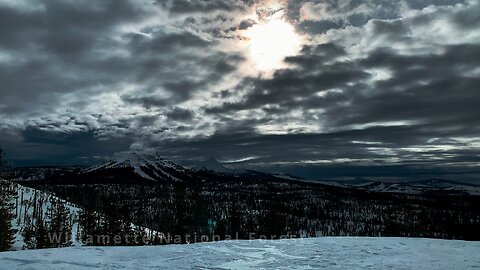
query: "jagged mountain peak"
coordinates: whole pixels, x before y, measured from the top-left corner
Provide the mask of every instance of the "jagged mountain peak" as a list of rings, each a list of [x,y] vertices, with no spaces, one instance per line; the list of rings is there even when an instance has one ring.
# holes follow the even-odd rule
[[[226,167],[221,163],[216,160],[213,156],[211,156],[205,160],[192,168],[192,170],[197,171],[211,171],[223,173],[233,173],[234,171],[235,170]]]
[[[150,153],[138,152],[134,151],[132,152],[127,152],[119,153],[115,154],[112,160],[110,161],[114,161],[118,163],[122,163],[129,164],[133,166],[138,166],[145,165],[153,163],[160,163],[167,164],[171,163],[173,164],[174,163],[170,161],[163,158],[157,153],[154,154]]]
[[[136,175],[148,180],[157,181],[166,180],[183,181],[187,173],[187,169],[168,160],[163,158],[157,153],[149,153],[133,151],[131,152],[124,152],[115,154],[112,159],[104,163],[85,169],[82,173],[92,173],[104,170],[115,169],[131,169]]]

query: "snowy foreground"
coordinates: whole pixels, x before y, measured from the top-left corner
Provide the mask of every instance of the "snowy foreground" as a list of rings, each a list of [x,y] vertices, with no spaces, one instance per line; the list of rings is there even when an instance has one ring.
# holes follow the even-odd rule
[[[233,241],[184,245],[174,245],[150,247],[75,247],[59,249],[20,251],[0,253],[0,268],[5,269],[140,269],[476,269],[480,268],[480,242],[474,242],[422,239],[396,238],[376,238],[329,237],[319,238],[271,241]]]

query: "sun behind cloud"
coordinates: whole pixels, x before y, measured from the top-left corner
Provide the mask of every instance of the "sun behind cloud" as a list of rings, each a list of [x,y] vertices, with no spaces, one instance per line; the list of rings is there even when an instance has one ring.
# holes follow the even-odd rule
[[[279,12],[269,17],[264,19],[259,23],[252,26],[245,31],[245,35],[249,42],[248,47],[250,56],[257,69],[261,71],[270,71],[282,67],[284,58],[290,56],[297,54],[301,47],[301,37],[295,30],[294,26],[284,19],[280,11]]]

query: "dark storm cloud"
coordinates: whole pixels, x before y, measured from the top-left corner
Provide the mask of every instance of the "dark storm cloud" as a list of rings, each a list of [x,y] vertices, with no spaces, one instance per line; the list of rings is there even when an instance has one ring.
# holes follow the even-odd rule
[[[129,51],[136,57],[132,60],[137,68],[136,73],[136,79],[138,83],[149,87],[135,93],[125,96],[125,100],[140,103],[144,103],[147,107],[164,105],[188,100],[195,91],[204,90],[206,86],[216,82],[226,74],[233,71],[237,62],[241,60],[240,56],[233,54],[228,55],[220,52],[208,52],[208,48],[214,46],[215,42],[203,39],[189,32],[175,33],[160,32],[150,32],[151,38],[136,34],[131,35],[127,38]],[[159,89],[170,93],[170,97],[165,98],[165,94],[158,94]],[[204,73],[201,77],[198,73]]]
[[[190,120],[194,116],[193,112],[187,109],[178,108],[174,108],[173,110],[167,113],[167,117],[173,120]]]
[[[316,21],[309,20],[302,22],[299,26],[300,30],[314,35],[319,34],[325,33],[329,30],[334,29],[338,29],[343,27],[343,24],[341,23],[328,20],[320,20]]]
[[[200,91],[205,91],[208,86],[217,82],[225,75],[235,70],[236,64],[241,58],[237,55],[226,55],[220,52],[215,54],[198,56],[192,55],[173,54],[180,49],[185,50],[192,46],[196,46],[195,43],[186,43],[182,46],[178,45],[169,49],[160,49],[156,48],[153,50],[136,48],[135,51],[139,50],[136,55],[141,61],[138,65],[136,80],[139,84],[148,85],[148,87],[143,88],[139,91],[122,96],[124,101],[140,104],[144,104],[145,108],[156,107],[161,107],[170,104],[175,104],[190,99],[193,94]],[[199,50],[203,50],[208,47],[207,42],[203,42],[206,46],[199,47]],[[181,70],[172,67],[172,63],[178,62],[175,66]],[[172,55],[164,55],[170,51]],[[208,69],[203,69],[203,67],[208,67]],[[204,73],[200,76],[197,74]],[[193,65],[191,61],[195,61]]]
[[[480,101],[480,97],[476,86],[480,84],[480,78],[465,76],[466,73],[480,66],[480,45],[454,45],[445,47],[445,52],[441,54],[417,56],[399,56],[385,48],[373,53],[363,61],[363,66],[367,68],[385,68],[391,72],[392,78],[378,82],[375,86],[376,91],[369,96],[355,96],[351,93],[352,102],[348,105],[348,111],[352,112],[335,110],[334,114],[342,113],[343,117],[337,121],[341,124],[354,123],[365,123],[373,121],[416,120],[443,123],[447,125],[453,125],[458,122],[466,126],[477,123],[476,115],[480,114],[480,110],[477,105]]]
[[[121,74],[122,70],[114,68],[119,64],[118,59],[112,58],[97,61],[98,56],[94,51],[114,45],[109,34],[118,24],[130,22],[141,18],[142,11],[128,1],[104,1],[86,5],[79,1],[47,1],[42,3],[38,9],[30,10],[17,9],[3,5],[0,6],[0,36],[2,36],[0,47],[12,55],[12,60],[0,62],[0,79],[2,83],[2,94],[7,105],[3,110],[11,112],[18,112],[25,111],[26,107],[48,105],[50,100],[55,103],[57,93],[73,92],[95,84],[108,84],[118,80],[111,76]]]
[[[447,6],[459,4],[462,4],[468,1],[464,0],[407,0],[406,2],[408,6],[414,9],[421,9],[427,7],[431,5],[440,6]]]
[[[250,19],[251,20],[245,20],[240,23],[239,28],[241,30],[245,30],[251,27],[257,23],[255,21]]]
[[[156,22],[146,24],[144,20],[162,19],[162,10],[148,2],[122,0],[90,3],[79,1],[48,1],[34,4],[21,2],[16,4],[0,3],[0,111],[2,128],[18,134],[23,130],[27,133],[18,136],[28,138],[35,128],[51,133],[52,137],[62,137],[63,132],[85,132],[85,137],[92,140],[78,140],[78,144],[69,143],[57,144],[57,148],[48,147],[52,152],[65,150],[74,156],[77,148],[85,144],[92,144],[95,139],[103,139],[112,134],[119,138],[129,136],[128,140],[124,139],[126,146],[144,135],[138,130],[158,134],[170,128],[159,123],[161,115],[180,102],[189,100],[194,92],[207,91],[208,87],[236,68],[236,63],[243,59],[237,54],[226,54],[215,50],[216,42],[187,31]],[[72,115],[85,124],[81,128],[71,123],[64,124],[63,115]],[[7,150],[17,153],[31,142],[14,140],[16,147]],[[149,110],[143,113],[117,103],[122,101],[127,104],[141,105]],[[170,109],[172,119],[181,118],[187,120],[187,113]],[[29,152],[33,158],[42,158],[40,153],[33,149],[44,149],[36,146]],[[114,152],[126,149],[122,147],[109,150]],[[49,144],[45,140],[34,145]],[[67,140],[77,140],[71,136]]]
[[[80,1],[46,1],[39,9],[29,10],[16,9],[6,6],[0,6],[0,34],[2,38],[0,47],[10,54],[12,59],[0,62],[0,79],[2,83],[2,95],[4,103],[0,110],[4,112],[17,113],[37,109],[45,110],[65,94],[76,92],[79,97],[83,95],[90,96],[98,92],[97,87],[108,87],[112,92],[122,83],[139,83],[146,92],[130,93],[132,99],[141,100],[151,94],[155,95],[156,89],[163,88],[170,93],[168,98],[156,95],[160,100],[170,99],[177,101],[188,99],[191,93],[220,78],[224,74],[233,70],[238,57],[212,52],[208,56],[204,53],[213,43],[188,32],[167,32],[162,29],[158,30],[145,29],[146,34],[117,32],[119,27],[139,21],[153,12],[153,6],[135,4],[131,1],[105,1],[86,5]],[[204,77],[195,77],[199,66],[208,68],[209,73]]]
[[[453,169],[444,164],[465,162],[474,163],[479,161],[480,150],[450,151],[439,151],[423,152],[424,157],[417,160],[407,151],[400,150],[396,153],[384,154],[373,151],[378,149],[406,147],[416,143],[422,143],[429,137],[428,126],[420,127],[377,127],[360,130],[353,130],[321,134],[260,135],[244,126],[244,131],[235,133],[231,130],[224,133],[219,133],[204,139],[172,141],[166,140],[152,146],[161,148],[165,156],[176,159],[180,159],[186,156],[201,156],[214,155],[224,161],[246,158],[246,167],[275,172],[288,172],[306,177],[317,178],[362,177],[392,177],[396,179],[419,179],[431,177],[442,177],[454,175],[479,174],[480,169],[459,166]],[[392,162],[387,158],[398,158],[401,162]],[[463,143],[455,142],[449,142],[454,145]],[[378,142],[374,146],[368,142]],[[242,162],[236,165],[242,167]]]
[[[353,26],[357,27],[362,26],[373,20],[385,20],[402,18],[402,10],[405,10],[404,5],[414,10],[420,10],[430,6],[450,6],[467,2],[463,0],[429,0],[425,1],[421,0],[392,1],[376,0],[344,0],[342,1],[334,0],[332,1],[291,1],[289,16],[295,19],[302,19],[297,28],[308,33],[315,34],[320,34],[325,33],[329,30],[343,28],[349,26]],[[311,10],[313,14],[317,13],[317,17],[307,17],[302,18],[302,7],[307,10]]]
[[[465,127],[474,124],[466,121],[475,120],[473,116],[479,113],[477,104],[480,100],[475,85],[479,84],[479,76],[471,76],[467,73],[480,66],[480,46],[476,44],[446,45],[441,53],[427,53],[419,55],[403,55],[393,50],[381,47],[371,52],[369,56],[355,61],[346,61],[341,58],[347,55],[343,48],[335,44],[325,44],[313,47],[305,47],[300,56],[292,57],[285,60],[296,67],[277,71],[271,79],[248,79],[239,86],[250,85],[250,90],[241,102],[226,103],[222,106],[208,109],[209,113],[225,113],[233,111],[251,109],[273,104],[278,105],[285,111],[295,108],[324,108],[330,124],[341,126],[353,124],[367,124],[373,122],[412,120],[449,124],[460,119],[465,121]],[[392,42],[415,42],[409,34],[411,25],[419,26],[425,19],[421,17],[408,23],[397,21],[384,22],[380,21],[374,22],[372,28],[376,36]],[[390,78],[376,81],[373,85],[366,82],[373,76],[368,72],[373,69],[382,69],[388,72]],[[341,93],[337,91],[318,96],[314,94],[331,89],[341,89]]]
[[[374,38],[383,40],[385,47],[374,48],[365,56],[353,60],[342,46],[332,43],[305,47],[300,55],[286,59],[293,67],[275,72],[272,78],[248,78],[239,85],[239,89],[247,89],[241,100],[209,108],[205,111],[222,120],[234,112],[261,109],[268,114],[263,121],[245,121],[244,129],[267,126],[272,122],[267,117],[273,115],[285,119],[295,110],[303,111],[303,121],[321,119],[326,132],[304,136],[295,134],[270,136],[258,134],[258,130],[253,129],[245,134],[257,133],[255,137],[241,138],[227,143],[232,149],[220,153],[237,152],[256,157],[250,164],[271,164],[282,159],[286,164],[273,167],[307,175],[348,176],[338,171],[349,170],[351,176],[359,176],[363,169],[355,169],[355,161],[383,175],[431,176],[441,171],[437,165],[442,163],[446,172],[459,170],[459,173],[478,173],[476,164],[480,150],[469,142],[443,139],[452,138],[468,138],[475,141],[480,133],[478,121],[480,96],[477,90],[480,80],[478,72],[480,49],[479,44],[442,45],[439,50],[438,43],[418,54],[408,54],[389,47],[388,44],[414,44],[419,37],[412,36],[412,27],[425,27],[438,18],[433,14],[424,14],[408,20],[372,21],[369,26]],[[450,14],[447,18],[449,22],[457,22],[459,14],[467,17],[470,24],[480,23],[475,14],[478,4],[466,11]],[[296,160],[312,161],[314,165],[293,165]],[[390,173],[376,166],[382,164],[399,164],[389,167]],[[375,70],[383,71],[388,75],[384,78],[375,78]],[[328,163],[335,159],[340,160],[334,165]],[[248,151],[251,143],[255,151]],[[324,111],[310,113],[311,109]],[[225,160],[234,158],[226,154]],[[458,31],[465,29],[457,24]],[[237,120],[235,130],[241,125]],[[282,150],[274,150],[278,146]]]
[[[0,34],[2,37],[2,47],[16,49],[20,47],[40,46],[58,53],[78,53],[83,51],[92,45],[96,41],[95,36],[117,25],[117,23],[132,21],[139,19],[143,12],[133,2],[125,0],[108,0],[97,2],[87,5],[80,1],[43,1],[38,8],[32,10],[20,8],[15,8],[4,5],[0,5]],[[36,44],[31,44],[32,38],[38,38]]]
[[[298,54],[284,59],[288,66],[277,70],[270,76],[246,76],[243,70],[249,53],[231,49],[239,31],[248,29],[258,22],[245,17],[260,1],[186,0],[145,2],[123,0],[88,3],[81,1],[46,1],[39,3],[0,4],[0,127],[0,142],[11,158],[22,164],[87,163],[115,152],[131,149],[155,149],[168,158],[182,161],[214,155],[221,160],[269,171],[285,171],[311,177],[428,177],[432,176],[478,174],[480,124],[478,120],[480,98],[477,89],[480,84],[480,46],[478,40],[480,5],[477,1],[430,0],[382,1],[378,0],[290,1],[282,9],[291,23],[308,36],[304,47]],[[271,14],[279,10],[262,9],[257,14]]]
[[[244,8],[242,1],[234,0],[166,0],[168,1],[162,0],[156,3],[168,9],[170,12],[177,13],[203,13],[217,11],[231,11],[240,10]]]
[[[371,150],[393,147],[399,148],[425,142],[430,137],[428,125],[420,126],[377,127],[328,133],[308,134],[266,135],[255,134],[254,130],[249,131],[247,127],[243,127],[243,132],[235,132],[231,130],[220,132],[208,138],[184,142],[184,152],[194,148],[202,152],[204,147],[226,159],[234,159],[236,153],[241,153],[245,156],[258,156],[256,162],[267,163],[280,161],[294,163],[301,160],[312,161],[319,160],[328,162],[337,159],[363,159],[370,160],[374,163],[388,163],[384,155]],[[179,148],[175,147],[173,152],[180,151]],[[399,154],[392,154],[392,158]],[[405,155],[410,154],[405,151]]]
[[[277,104],[286,109],[290,109],[289,105],[294,106],[295,98],[307,97],[310,100],[317,98],[313,94],[334,88],[347,88],[349,83],[356,83],[368,78],[370,74],[364,71],[357,63],[349,62],[340,62],[334,61],[336,58],[347,55],[344,49],[334,44],[323,44],[315,47],[307,46],[302,49],[302,55],[294,57],[287,58],[286,61],[297,66],[296,68],[280,70],[275,72],[272,78],[249,78],[242,82],[238,87],[245,87],[247,84],[251,89],[248,95],[245,96],[243,101],[236,103],[227,103],[220,107],[216,107],[205,110],[210,113],[224,113],[239,110],[244,110],[256,108],[260,108],[265,105]]]
[[[96,135],[94,131],[82,131],[66,132],[42,130],[37,127],[30,127],[9,136],[1,133],[2,137],[0,141],[9,161],[15,166],[29,166],[33,165],[37,166],[46,165],[69,165],[73,164],[84,165],[88,165],[103,159],[115,152],[128,150],[133,140],[127,137],[117,138],[111,137],[99,139]],[[15,141],[14,145],[10,144]]]
[[[167,105],[168,104],[168,100],[159,98],[157,95],[148,94],[134,95],[129,95],[131,94],[122,96],[122,100],[128,103],[137,104],[143,105],[145,108],[149,109],[153,107],[162,107]]]

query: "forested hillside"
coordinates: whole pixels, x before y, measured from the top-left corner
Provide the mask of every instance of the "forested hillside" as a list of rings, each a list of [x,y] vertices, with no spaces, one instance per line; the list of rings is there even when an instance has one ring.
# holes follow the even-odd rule
[[[269,238],[311,236],[402,236],[476,240],[480,239],[480,208],[480,196],[470,196],[412,195],[395,193],[383,193],[311,183],[264,178],[260,176],[231,176],[209,172],[200,172],[186,182],[164,182],[133,184],[129,183],[119,184],[92,183],[88,184],[68,184],[68,177],[64,184],[43,182],[24,182],[41,190],[46,190],[84,207],[88,213],[112,213],[119,219],[137,224],[168,235],[179,235],[183,237],[182,242],[198,241],[200,239],[186,239],[186,235],[208,235],[210,240],[216,236],[222,238],[257,238],[261,236]],[[90,227],[99,228],[103,221],[99,218],[94,218]]]

